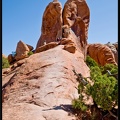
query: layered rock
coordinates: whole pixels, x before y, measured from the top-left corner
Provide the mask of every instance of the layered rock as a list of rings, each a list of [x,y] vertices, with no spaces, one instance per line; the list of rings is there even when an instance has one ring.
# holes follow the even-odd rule
[[[56,42],[51,42],[47,44],[42,46],[38,47],[35,52],[36,53],[42,52],[48,50],[57,46],[59,44]]]
[[[42,22],[41,35],[39,39],[37,44],[36,49],[41,46],[44,45],[45,40],[47,42],[45,43],[54,42],[55,42],[58,37],[62,37],[62,8],[61,3],[56,0],[57,1],[50,2],[48,6],[46,8],[43,15]]]
[[[115,63],[115,58],[113,53],[109,47],[103,44],[97,43],[95,44],[89,44],[87,51],[89,56],[94,59],[97,63],[103,66],[108,63],[114,64],[117,65],[116,61]]]
[[[109,42],[106,44],[104,45],[106,45],[110,48],[114,55],[116,63],[118,64],[118,44],[112,44]]]
[[[76,76],[73,71],[74,69],[77,73],[81,73],[84,77],[88,77],[90,76],[89,69],[85,63],[83,59],[82,53],[80,53],[77,49],[74,54],[67,51],[63,49],[65,45],[60,45],[46,51],[34,54],[28,58],[24,58],[25,62],[22,62],[22,65],[16,68],[3,78],[4,83],[3,84],[3,94],[4,92],[3,98],[2,111],[3,109],[2,115],[2,119],[5,120],[46,120],[44,119],[53,120],[76,120],[75,115],[68,114],[72,111],[71,105],[71,101],[75,98],[78,98],[78,93],[77,86],[78,88],[78,83],[76,79]],[[88,104],[92,103],[92,101],[89,103]]]
[[[85,0],[68,0],[65,4],[63,11],[63,25],[68,25],[72,30],[75,34],[78,38],[79,36],[80,47],[85,57],[86,57],[86,47],[87,45],[88,31],[90,17],[90,13],[89,9]]]
[[[16,51],[15,60],[17,61],[22,59],[28,57],[28,53],[30,50],[27,45],[20,40],[17,44]]]

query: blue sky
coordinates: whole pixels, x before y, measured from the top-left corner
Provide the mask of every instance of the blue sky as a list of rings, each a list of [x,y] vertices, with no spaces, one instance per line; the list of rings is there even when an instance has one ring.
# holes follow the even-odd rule
[[[43,13],[46,7],[52,0],[2,0],[2,53],[6,55],[8,55],[12,53],[12,51],[16,51],[16,47],[19,40],[21,40],[25,43],[31,45],[35,48],[41,33],[41,26]],[[104,44],[108,42],[114,43],[118,41],[118,1],[116,0],[86,0],[90,10],[90,21],[88,35],[88,43],[100,43]],[[66,1],[67,0],[58,0],[62,3],[62,7]]]

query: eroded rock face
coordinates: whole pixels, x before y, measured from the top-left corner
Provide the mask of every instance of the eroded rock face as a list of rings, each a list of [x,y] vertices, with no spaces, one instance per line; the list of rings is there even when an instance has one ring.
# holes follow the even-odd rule
[[[33,46],[26,44],[29,49],[29,51],[32,51],[34,49]]]
[[[86,50],[87,42],[88,34],[88,30],[90,18],[90,13],[89,9],[85,0],[68,0],[65,4],[63,11],[63,25],[68,25],[72,30],[75,34],[78,38],[79,36],[80,46],[82,51],[85,57],[86,55]]]
[[[9,53],[8,58],[8,62],[11,63],[14,61],[14,58],[11,53],[10,55]]]
[[[106,45],[110,48],[114,55],[116,63],[118,64],[118,44],[114,44],[107,42],[109,43],[105,44]]]
[[[90,13],[89,9],[85,0],[68,0],[65,4],[63,11],[62,12],[62,7],[60,3],[56,0],[53,0],[53,2],[50,2],[48,6],[47,6],[43,15],[42,25],[41,34],[40,38],[39,39],[37,44],[36,49],[41,46],[50,42],[55,42],[57,39],[58,38],[62,39],[62,37],[64,38],[68,38],[71,30],[73,31],[76,36],[77,37],[78,37],[80,48],[84,56],[84,59],[86,59],[87,43],[88,34],[88,30],[90,18]]]
[[[71,112],[71,102],[74,98],[78,98],[78,93],[77,86],[78,88],[78,83],[76,79],[76,75],[74,74],[73,69],[78,73],[82,73],[83,77],[88,77],[90,76],[89,69],[85,63],[80,52],[76,51],[74,54],[69,52],[65,50],[63,50],[64,46],[65,45],[60,45],[46,51],[34,54],[28,58],[25,58],[25,62],[22,63],[22,65],[16,68],[3,78],[4,83],[3,86],[7,83],[5,82],[11,80],[11,82],[7,82],[8,84],[4,89],[5,91],[3,97],[4,97],[2,105],[2,119],[5,120],[46,120],[44,119],[53,120],[76,120],[75,115],[69,115],[67,114]]]
[[[27,45],[20,40],[17,45],[16,49],[16,53],[15,60],[17,61],[27,57],[29,55],[27,55],[30,50]]]
[[[65,50],[71,53],[75,53],[76,48],[74,44],[72,43],[73,44],[68,44],[64,46],[64,50]]]
[[[117,52],[118,50],[118,42],[112,44],[116,47]]]
[[[42,23],[41,34],[40,38],[39,39],[37,44],[36,49],[41,46],[44,45],[44,41],[46,41],[46,43],[53,42],[55,42],[58,37],[62,37],[62,8],[61,3],[57,1],[52,1],[54,2],[50,2],[48,6],[47,6],[43,15]]]
[[[87,51],[89,56],[94,59],[97,63],[103,66],[108,63],[114,64],[117,65],[116,61],[115,63],[115,58],[113,53],[109,47],[105,45],[101,44],[97,43],[99,44],[95,43],[97,44],[89,44]]]

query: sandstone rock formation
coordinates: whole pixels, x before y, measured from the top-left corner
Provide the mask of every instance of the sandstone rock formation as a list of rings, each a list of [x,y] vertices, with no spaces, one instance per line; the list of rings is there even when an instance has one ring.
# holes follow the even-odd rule
[[[88,34],[88,30],[90,18],[90,13],[89,9],[85,0],[68,0],[65,4],[63,11],[63,25],[68,25],[72,30],[75,34],[78,38],[79,36],[80,46],[82,51],[85,57],[86,57],[87,42]]]
[[[25,58],[28,57],[28,52],[33,50],[34,49],[33,46],[26,44],[20,40],[17,44],[16,50],[14,55],[10,54],[8,56],[8,60],[10,64],[11,64],[17,61]]]
[[[118,45],[116,43],[115,45],[109,42],[106,44],[104,45],[106,45],[110,48],[114,55],[116,63],[118,64],[118,53],[117,48],[118,50]]]
[[[68,44],[64,46],[64,50],[66,50],[71,53],[75,53],[76,48],[74,44]]]
[[[41,46],[44,45],[44,41],[46,41],[46,43],[53,42],[55,42],[57,38],[58,37],[62,37],[62,8],[61,3],[57,1],[52,1],[54,2],[50,2],[48,6],[47,6],[43,15],[42,23],[41,34],[40,38],[39,39],[37,44],[36,49]]]
[[[90,71],[88,67],[84,61],[86,56],[87,39],[87,35],[89,23],[89,9],[85,1],[86,0],[68,0],[65,5],[63,12],[63,17],[62,14],[62,5],[56,0],[52,0],[46,8],[44,13],[42,22],[41,35],[36,46],[35,54],[26,59],[27,54],[32,48],[28,45],[24,44],[21,40],[18,44],[16,49],[16,53],[15,60],[20,60],[11,67],[11,71],[3,77],[4,82],[2,84],[2,89],[3,113],[2,111],[3,120],[76,120],[76,116],[72,114],[72,109],[71,104],[72,100],[79,97],[77,88],[78,86],[77,76],[74,74],[73,69],[77,73],[81,73],[83,77],[90,77]],[[84,99],[84,103],[90,105],[94,104],[92,98],[83,93]],[[56,41],[58,37],[60,41]]]
[[[32,51],[34,49],[33,46],[26,44],[29,49],[29,51]]]
[[[118,42],[112,44],[116,47],[116,48],[118,52]]]
[[[90,13],[89,9],[85,0],[68,0],[65,4],[63,11],[62,13],[62,8],[61,4],[57,0],[53,0],[53,2],[50,2],[48,6],[47,6],[43,15],[42,26],[41,31],[41,35],[37,43],[36,50],[37,52],[38,47],[39,47],[45,44],[44,43],[55,42],[57,39],[58,38],[62,39],[62,37],[64,38],[68,38],[71,30],[72,30],[77,37],[78,37],[80,48],[84,56],[84,60],[86,57],[87,47],[88,29],[89,25]]]
[[[78,83],[76,79],[76,75],[74,74],[73,69],[78,73],[82,73],[83,77],[88,77],[90,76],[89,69],[85,63],[83,59],[83,55],[77,49],[74,54],[67,51],[63,49],[65,45],[60,45],[46,51],[34,54],[28,58],[25,58],[21,65],[14,69],[8,74],[3,78],[4,83],[3,84],[3,102],[4,100],[2,107],[3,112],[2,113],[2,119],[5,120],[57,120],[76,120],[75,115],[71,114],[67,114],[72,112],[71,103],[71,102],[74,98],[78,98],[78,91],[77,89]],[[93,102],[91,100],[89,104]],[[87,102],[90,100],[86,100]]]
[[[20,40],[17,44],[16,51],[15,60],[17,61],[27,57],[29,55],[27,55],[30,50],[27,45]]]
[[[11,55],[13,54],[9,54],[8,57],[8,62],[11,63],[15,60],[13,56]]]
[[[88,49],[87,51],[89,56],[94,59],[97,63],[103,66],[108,63],[114,64],[117,65],[116,61],[115,63],[115,59],[114,55],[109,47],[105,45],[98,43],[94,44],[89,44]]]
[[[55,47],[59,44],[56,42],[51,42],[47,44],[39,47],[36,49],[35,53],[42,52]]]

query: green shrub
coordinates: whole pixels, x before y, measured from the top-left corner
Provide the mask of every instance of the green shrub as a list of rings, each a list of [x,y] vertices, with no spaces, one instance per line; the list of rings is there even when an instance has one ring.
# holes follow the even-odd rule
[[[79,97],[78,99],[74,99],[72,102],[72,106],[73,108],[78,110],[85,111],[87,110],[87,106],[85,105],[83,101],[83,97],[82,92],[84,91],[84,87],[83,83],[81,83],[78,85],[78,89]]]
[[[88,61],[90,60],[93,63],[94,63],[94,60],[91,60],[92,58],[89,58],[87,61],[89,67],[90,65],[91,67],[90,68],[91,72],[90,73],[91,77],[94,82],[94,85],[93,86],[89,85],[87,85],[87,89],[86,92],[90,95],[92,95],[92,97],[95,103],[99,106],[104,110],[110,110],[114,107],[112,106],[116,106],[118,102],[118,82],[115,76],[112,76],[112,74],[117,74],[118,72],[118,67],[112,64],[107,64],[104,66],[99,66],[94,64],[94,65],[92,64],[92,67],[91,64],[91,62]],[[108,69],[111,74],[110,76],[107,71]],[[89,66],[89,62],[90,64]]]
[[[72,106],[73,108],[78,110],[85,111],[87,110],[87,106],[79,99],[74,99],[72,102]]]
[[[9,68],[9,66],[10,66],[7,58],[4,58],[2,55],[2,69],[5,68]]]
[[[28,52],[28,56],[32,55],[33,53],[34,52],[30,51]]]
[[[96,76],[95,81],[93,86],[88,86],[87,89],[87,93],[88,91],[89,95],[92,95],[92,97],[95,103],[99,106],[104,110],[111,110],[114,105],[117,105],[117,97],[118,91],[117,93],[118,89],[117,82],[115,78],[111,76],[112,77],[108,77],[107,75],[102,75],[97,77]]]
[[[86,59],[86,63],[90,69],[92,67],[98,66],[97,62],[94,60],[89,56],[87,56]]]
[[[118,74],[118,66],[111,64],[107,64],[104,66],[99,66],[93,59],[88,56],[87,55],[86,63],[90,68],[90,74],[91,80],[95,83],[92,85],[88,84],[85,86],[81,83],[79,83],[78,87],[79,99],[72,102],[73,107],[78,109],[85,110],[86,106],[83,102],[83,100],[81,94],[83,91],[87,94],[91,96],[92,96],[93,100],[97,106],[99,106],[104,110],[110,110],[118,104],[118,82],[117,77],[114,76],[114,74]],[[110,74],[108,72],[109,70]]]

